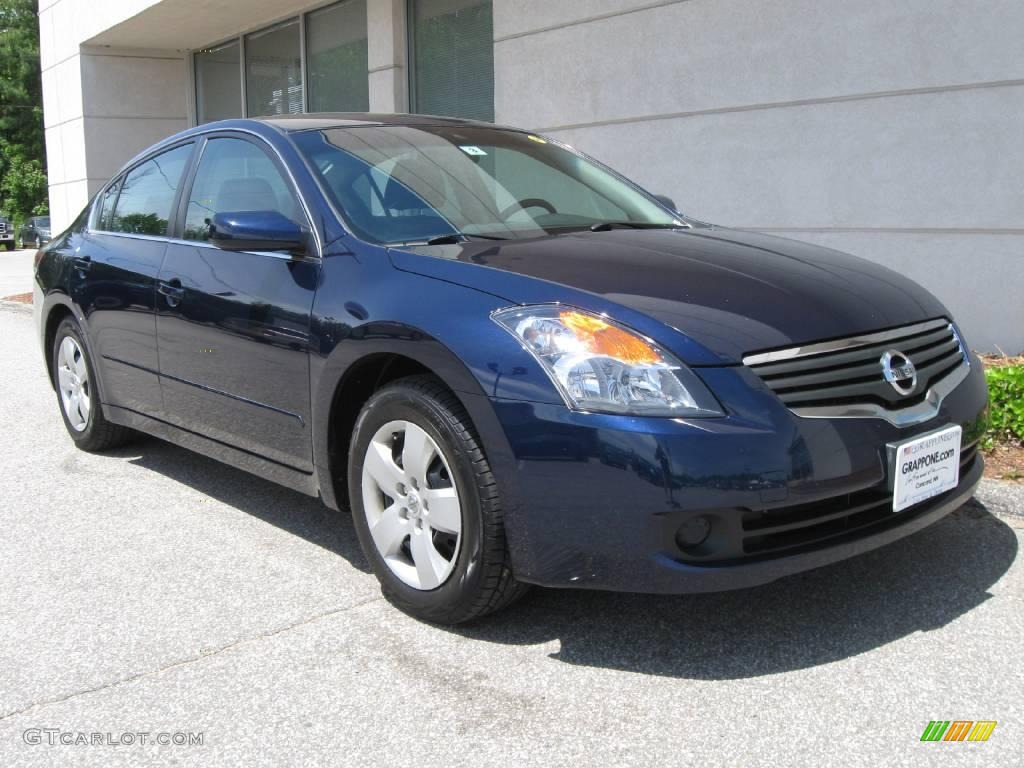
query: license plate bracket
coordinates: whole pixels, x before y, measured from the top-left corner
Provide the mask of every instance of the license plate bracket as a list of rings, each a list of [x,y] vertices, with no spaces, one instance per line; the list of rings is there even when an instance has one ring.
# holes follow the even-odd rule
[[[888,444],[889,472],[893,489],[893,512],[899,512],[955,488],[959,482],[962,430],[961,426],[953,425],[898,443]]]

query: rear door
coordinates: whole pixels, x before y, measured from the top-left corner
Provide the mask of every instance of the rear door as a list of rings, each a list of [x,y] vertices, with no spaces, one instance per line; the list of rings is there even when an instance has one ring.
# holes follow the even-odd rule
[[[155,305],[156,278],[164,257],[172,212],[176,210],[179,185],[193,153],[194,142],[178,146],[142,162],[117,179],[101,193],[90,227],[73,257],[73,267],[69,280],[69,292],[86,316],[89,335],[102,384],[105,402],[152,416],[159,416],[162,409],[156,344]]]
[[[180,427],[306,472],[313,470],[310,426],[309,343],[310,319],[319,270],[317,255],[299,259],[282,252],[228,252],[208,243],[209,221],[215,213],[274,210],[306,227],[310,225],[282,164],[263,142],[240,135],[221,135],[206,139],[182,205],[184,210],[183,237],[170,245],[159,276],[157,328],[162,390],[168,420]]]

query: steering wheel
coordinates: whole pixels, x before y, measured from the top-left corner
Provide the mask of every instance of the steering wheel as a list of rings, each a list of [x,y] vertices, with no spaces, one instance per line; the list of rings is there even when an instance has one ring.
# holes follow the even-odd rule
[[[508,206],[499,213],[501,219],[507,219],[510,215],[518,210],[534,207],[538,207],[542,208],[552,215],[557,213],[556,208],[549,201],[539,198],[527,198],[516,202]]]

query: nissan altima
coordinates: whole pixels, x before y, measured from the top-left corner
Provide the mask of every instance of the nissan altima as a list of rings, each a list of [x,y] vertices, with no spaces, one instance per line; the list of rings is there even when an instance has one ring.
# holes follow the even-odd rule
[[[35,312],[46,364],[66,430],[79,449],[100,452],[142,433],[163,438],[350,511],[360,544],[387,597],[399,608],[428,621],[457,624],[506,607],[532,585],[662,593],[716,591],[756,585],[875,549],[927,526],[969,499],[983,471],[978,445],[988,403],[982,371],[950,312],[924,288],[884,266],[817,246],[703,223],[558,140],[526,131],[434,116],[294,115],[208,124],[175,135],[131,160],[35,259]]]

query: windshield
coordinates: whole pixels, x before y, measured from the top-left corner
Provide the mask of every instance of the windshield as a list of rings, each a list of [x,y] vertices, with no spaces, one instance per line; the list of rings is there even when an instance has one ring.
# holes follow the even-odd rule
[[[340,128],[296,134],[293,139],[321,177],[329,194],[359,236],[375,242],[390,244],[421,242],[446,234],[475,235],[505,238],[534,237],[582,229],[611,221],[650,226],[681,226],[684,222],[647,195],[598,164],[537,136],[515,131],[465,126],[439,127],[380,126]]]
[[[41,217],[37,219],[37,226],[45,228],[50,228],[50,221],[49,217]]]

